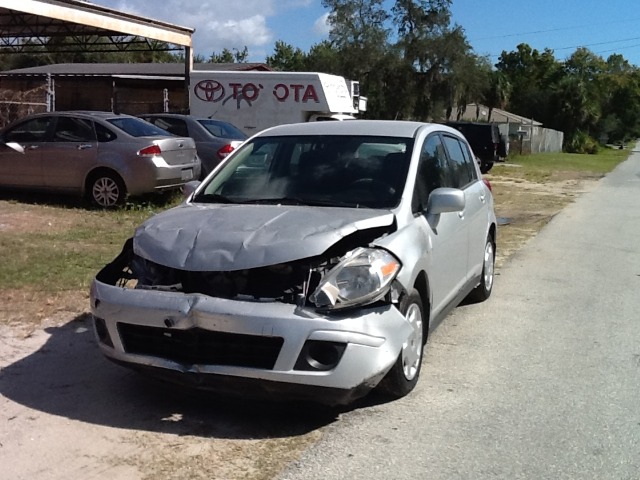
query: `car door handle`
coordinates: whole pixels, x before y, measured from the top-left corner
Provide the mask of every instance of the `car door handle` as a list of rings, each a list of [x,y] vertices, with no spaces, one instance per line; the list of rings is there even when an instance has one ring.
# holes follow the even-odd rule
[[[460,217],[461,219],[464,218],[464,211],[462,211],[458,212],[459,219]]]
[[[25,148],[27,150],[36,150],[40,147],[37,145],[30,145]]]
[[[486,196],[484,194],[479,197],[481,202],[484,203],[485,203]]]
[[[92,145],[90,144],[81,144],[77,146],[78,151],[79,150],[83,150],[87,149],[92,148]]]

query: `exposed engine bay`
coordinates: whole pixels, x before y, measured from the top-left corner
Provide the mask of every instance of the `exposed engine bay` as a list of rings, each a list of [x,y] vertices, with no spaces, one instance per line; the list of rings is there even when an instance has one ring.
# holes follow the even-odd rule
[[[348,252],[360,246],[365,245],[387,233],[389,228],[376,228],[357,232],[342,239],[322,255],[264,267],[231,271],[188,271],[165,266],[135,254],[133,246],[134,239],[129,239],[118,257],[104,268],[97,276],[98,280],[120,287],[160,291],[182,292],[186,294],[197,293],[213,297],[236,300],[266,302],[279,302],[303,306],[308,303],[310,294],[318,287],[324,275],[337,265]]]

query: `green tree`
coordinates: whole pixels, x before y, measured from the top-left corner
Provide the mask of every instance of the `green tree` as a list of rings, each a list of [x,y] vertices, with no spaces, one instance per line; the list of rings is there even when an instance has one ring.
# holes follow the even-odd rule
[[[274,54],[266,57],[266,62],[273,70],[288,71],[302,71],[306,69],[307,55],[299,48],[295,48],[291,45],[279,40],[275,42]]]
[[[608,58],[606,71],[599,78],[602,115],[601,120],[598,125],[599,138],[611,142],[623,142],[630,138],[636,138],[640,136],[640,70],[632,66],[620,56]]]
[[[309,71],[316,71],[337,74],[342,74],[342,65],[340,56],[340,52],[330,41],[326,40],[312,46],[309,52],[306,56],[305,65],[305,69]]]
[[[235,48],[231,50],[225,47],[220,53],[213,52],[209,58],[209,62],[214,63],[246,63],[249,55],[246,45],[242,50],[236,49]]]
[[[592,128],[599,118],[600,111],[598,103],[592,97],[587,82],[577,76],[567,75],[559,82],[554,92],[553,99],[554,99],[553,106],[555,110],[555,118],[553,119],[552,128],[562,128],[570,135],[578,131],[583,131],[589,134],[593,134]]]
[[[322,0],[322,5],[330,10],[328,21],[331,27],[329,38],[330,42],[340,53],[340,65],[341,73],[352,78],[362,78],[371,72],[372,68],[384,54],[387,48],[389,32],[385,23],[389,16],[383,6],[383,0]]]
[[[313,53],[308,63],[318,65],[319,53],[326,54],[321,58],[336,63],[334,73],[344,76],[348,79],[359,81],[363,92],[369,97],[367,116],[380,115],[382,98],[378,93],[382,89],[381,80],[385,75],[380,71],[382,59],[386,58],[389,45],[389,30],[386,23],[390,15],[385,11],[382,0],[322,0],[322,5],[329,10],[328,22],[331,28],[329,36],[329,41],[331,45],[339,54],[335,56],[331,55],[325,44]]]
[[[469,100],[478,98],[483,89],[486,77],[479,58],[473,54],[461,27],[451,24],[450,0],[397,0],[392,8],[393,22],[396,26],[398,40],[396,46],[406,64],[413,67],[415,78],[411,85],[414,90],[409,93],[416,98],[410,116],[417,119],[439,118],[444,115],[448,116],[463,103]]]
[[[508,79],[505,74],[497,70],[492,70],[489,75],[489,86],[484,95],[484,103],[489,109],[488,120],[491,121],[492,113],[495,108],[505,109],[509,101],[512,87]]]
[[[496,66],[497,71],[503,75],[511,86],[511,92],[508,105],[508,109],[520,115],[538,120],[545,124],[553,120],[554,113],[551,109],[551,97],[555,86],[564,74],[562,66],[556,59],[552,50],[545,49],[542,53],[526,44],[519,44],[516,51],[508,52],[503,51]]]

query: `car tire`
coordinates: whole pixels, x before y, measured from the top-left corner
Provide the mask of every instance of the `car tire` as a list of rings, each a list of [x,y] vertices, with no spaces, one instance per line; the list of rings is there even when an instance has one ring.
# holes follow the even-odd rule
[[[413,334],[403,345],[402,349],[396,361],[379,385],[379,389],[382,393],[394,398],[400,398],[411,392],[418,382],[428,331],[428,320],[426,321],[421,297],[417,290],[414,289],[401,299],[399,309],[413,328]]]
[[[471,291],[468,297],[468,300],[474,303],[482,302],[488,299],[491,295],[494,281],[495,259],[495,241],[492,234],[489,234],[485,245],[483,261],[483,266],[480,284]]]
[[[112,208],[123,204],[126,197],[126,188],[122,179],[114,172],[102,171],[92,176],[88,182],[87,191],[87,195],[92,204],[101,208]]]
[[[494,162],[492,161],[482,161],[480,167],[481,173],[484,174],[488,173],[492,168],[494,164]]]

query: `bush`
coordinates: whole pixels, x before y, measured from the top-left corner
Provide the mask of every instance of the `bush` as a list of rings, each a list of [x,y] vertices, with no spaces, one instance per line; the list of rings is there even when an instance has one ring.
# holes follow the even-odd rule
[[[565,143],[564,150],[568,153],[591,154],[597,154],[599,150],[599,146],[596,140],[594,139],[586,133],[581,131],[577,131],[566,140]]]

